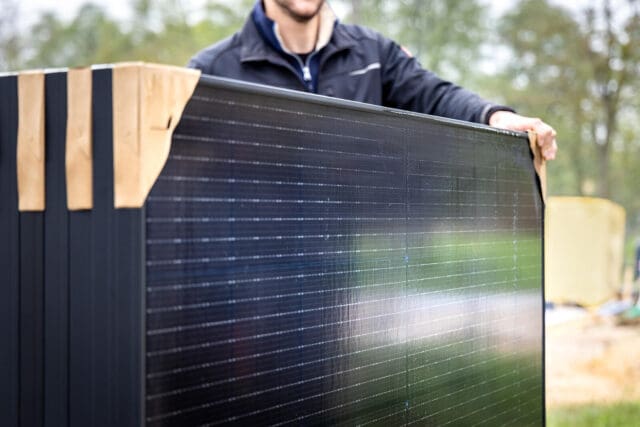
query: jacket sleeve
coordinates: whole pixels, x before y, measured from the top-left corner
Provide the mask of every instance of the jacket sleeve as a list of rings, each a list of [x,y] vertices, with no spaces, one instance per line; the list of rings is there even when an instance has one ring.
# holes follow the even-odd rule
[[[382,66],[383,102],[387,106],[454,119],[487,124],[491,113],[500,110],[514,111],[511,108],[491,103],[483,99],[479,96],[448,81],[442,79],[433,73],[424,69],[416,59],[412,57],[393,41],[380,36],[379,46]]]

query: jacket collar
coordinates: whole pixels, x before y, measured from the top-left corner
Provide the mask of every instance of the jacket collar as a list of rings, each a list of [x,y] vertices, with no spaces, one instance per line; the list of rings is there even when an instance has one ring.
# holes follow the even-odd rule
[[[286,52],[280,41],[277,30],[277,25],[264,14],[261,0],[258,0],[240,32],[241,50],[241,62],[249,61],[274,60],[273,50]],[[321,26],[315,51],[325,48],[328,54],[353,47],[357,43],[345,32],[340,30],[341,25],[330,6],[326,2],[321,11]]]

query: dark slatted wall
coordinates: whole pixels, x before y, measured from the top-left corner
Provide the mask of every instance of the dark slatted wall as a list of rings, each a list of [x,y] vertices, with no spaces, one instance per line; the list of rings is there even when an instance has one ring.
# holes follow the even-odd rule
[[[18,212],[16,151],[19,104],[16,75],[0,75],[0,426],[14,427],[23,426],[140,426],[144,421],[144,377],[144,209],[113,209],[112,89],[110,69],[102,68],[93,72],[93,122],[94,206],[92,210],[68,212],[66,202],[65,158],[67,113],[67,73],[59,69],[45,73],[45,182],[46,210],[37,212]]]
[[[115,209],[113,205],[113,160],[112,73],[110,69],[94,69],[92,76],[93,210],[69,212],[69,221],[69,355],[68,416],[70,426],[139,426],[143,418],[143,347],[144,244],[143,209]]]
[[[170,158],[146,204],[147,335],[146,340],[146,415],[148,425],[473,425],[539,425],[543,422],[542,309],[542,206],[525,137],[343,102],[315,99],[202,78],[175,134]]]

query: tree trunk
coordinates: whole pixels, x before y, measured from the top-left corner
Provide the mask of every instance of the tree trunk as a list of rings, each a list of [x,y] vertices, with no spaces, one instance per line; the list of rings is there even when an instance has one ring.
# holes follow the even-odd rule
[[[610,178],[609,143],[607,142],[604,144],[597,146],[598,161],[598,195],[606,199],[610,199],[611,195],[610,182]]]

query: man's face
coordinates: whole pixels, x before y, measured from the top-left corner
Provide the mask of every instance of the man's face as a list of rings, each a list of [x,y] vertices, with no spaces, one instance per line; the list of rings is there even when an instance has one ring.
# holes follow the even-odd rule
[[[277,6],[279,7],[295,20],[299,22],[307,22],[317,15],[326,0],[274,0]]]

